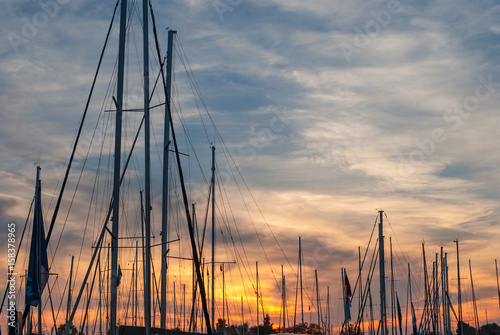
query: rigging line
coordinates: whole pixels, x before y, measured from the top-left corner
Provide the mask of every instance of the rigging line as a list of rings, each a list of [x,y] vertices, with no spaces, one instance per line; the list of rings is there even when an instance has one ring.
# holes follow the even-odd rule
[[[185,137],[189,144],[188,149],[190,146],[193,151],[193,154],[198,165],[200,171],[202,175],[204,182],[208,184],[208,181],[203,169],[200,161],[196,152],[195,147],[191,138],[188,126],[186,124],[185,119],[186,119],[183,115],[183,111],[181,106],[180,103],[177,103],[177,108],[174,109],[180,111],[176,115],[183,129]],[[174,85],[174,94],[178,95],[177,94],[177,91]],[[177,101],[181,99],[176,100]]]
[[[97,122],[93,132],[84,163],[80,172],[80,176],[70,204],[60,235],[54,251],[52,257],[50,268],[54,265],[55,256],[57,252],[68,218],[78,189],[79,183],[81,179],[92,145],[97,129],[102,114],[104,103],[101,107],[101,111],[99,114]],[[110,84],[108,84],[106,95],[109,93],[110,88]],[[115,67],[113,71],[114,73],[116,70],[116,61],[115,63]],[[49,245],[47,239],[47,244],[51,250],[51,245]]]
[[[51,294],[50,285],[48,285],[47,288],[48,288],[50,304],[51,307],[51,311],[53,319],[54,325],[54,329],[57,331],[56,319],[53,306],[52,298]]]
[[[208,215],[210,204],[211,196],[212,192],[212,188],[210,187],[208,187],[208,195],[206,208],[205,215],[203,230],[201,238],[201,244],[199,248],[200,257],[202,256],[204,245],[207,227],[208,221]]]
[[[238,225],[236,223],[236,219],[233,212],[232,212],[231,208],[230,208],[232,219],[232,221],[236,229],[236,231],[238,235],[239,241],[243,250],[243,253],[245,257],[246,263],[246,267],[243,259],[239,253],[233,238],[232,234],[230,234],[230,237],[240,260],[247,274],[247,278],[249,278],[253,279],[253,276],[250,276],[248,268],[250,268],[250,264],[247,253],[242,240]],[[219,181],[219,184],[222,184],[222,190],[224,191],[223,193],[220,189],[221,194],[226,197],[226,200],[229,204],[229,198],[225,188],[223,184]],[[220,178],[220,173],[218,172],[217,176]]]
[[[13,270],[15,269],[15,264],[17,264],[17,261],[19,253],[20,252],[23,239],[31,212],[33,205],[34,201],[34,197],[33,197],[28,213],[21,237],[19,241],[19,242],[14,261],[14,268]],[[5,291],[3,296],[1,305],[0,306],[0,314],[1,312],[9,289],[9,285],[6,285]],[[9,282],[12,277],[12,273],[14,273],[14,271],[9,271],[8,270],[9,275],[8,276],[8,280]]]
[[[243,202],[245,208],[253,227],[260,245],[264,253],[266,259],[269,266],[277,287],[279,288],[279,284],[276,276],[272,267],[268,256],[265,250],[263,243],[259,234],[257,230],[256,226],[249,209],[247,204],[244,199],[242,191],[231,166],[229,166],[230,171],[234,181],[235,181],[236,185]],[[254,286],[254,291],[256,291],[256,289],[253,283],[252,282],[252,286]],[[245,181],[243,180],[244,184],[246,185]],[[286,260],[287,259],[288,262],[288,260],[285,255]],[[252,198],[254,197],[251,194]],[[237,169],[237,165],[235,168]],[[254,202],[255,204],[255,200],[254,198]]]
[[[91,286],[89,295],[88,296],[85,312],[83,318],[83,322],[81,322],[81,324],[80,333],[83,334],[83,328],[86,322],[87,317],[88,313],[88,309],[90,304],[91,299],[97,272],[98,272],[98,268],[96,263],[94,274]]]
[[[156,302],[159,307],[158,308],[161,314],[161,305],[160,301],[158,285],[157,281],[156,276],[153,259],[152,260],[152,255],[150,259],[152,269],[153,271],[152,276],[153,274],[153,289],[156,293]],[[160,280],[160,278],[157,279]]]
[[[62,230],[55,248],[53,257],[51,263],[51,268],[55,260],[55,256],[56,254],[65,228],[72,208],[83,174],[92,146],[97,131],[98,123],[97,122],[93,132],[91,140],[85,157],[82,166],[76,185],[68,210],[63,226]],[[81,255],[81,251],[80,253],[76,268],[75,277],[76,278],[78,273],[79,265]],[[102,113],[100,113],[99,118],[100,119]]]
[[[242,247],[247,263],[246,265],[237,247],[233,237],[231,229],[229,225],[230,220],[227,216],[227,212],[225,209],[225,203],[223,200],[222,204],[226,216],[226,220],[224,222],[235,253],[235,257],[241,261],[241,266],[238,262],[238,267],[243,266],[248,278],[253,280],[253,276],[251,276],[248,269],[250,266],[244,245],[241,240],[241,236],[239,232],[238,226],[236,223],[235,225],[238,235],[240,238],[240,243]],[[226,190],[220,180],[220,174],[216,174],[219,179],[218,186],[219,184],[219,192],[225,197],[225,201],[229,203],[229,199]],[[236,222],[234,214],[229,206],[229,211],[231,212],[232,222],[234,223]],[[241,278],[243,278],[243,274],[241,274]]]
[[[197,93],[206,111],[208,112],[208,110],[205,103],[195,79],[187,57],[185,56],[185,52],[183,47],[178,37],[176,35],[175,39],[179,47],[175,49],[182,63],[187,75],[193,94],[198,111],[200,110],[198,103],[198,99],[196,99],[195,92]],[[201,117],[201,113],[199,113],[205,134],[207,138],[208,143],[211,143],[203,118]],[[185,66],[187,62],[187,67]],[[179,51],[180,48],[181,54]]]
[[[87,216],[84,229],[82,240],[80,247],[79,255],[75,274],[75,278],[77,278],[78,271],[84,244],[88,225],[90,217],[92,206],[89,206],[89,209],[87,213]],[[94,198],[96,187],[98,173],[97,172],[99,171],[96,171],[96,176],[94,179],[94,183],[91,194],[90,203],[91,205]],[[99,163],[100,165],[101,158],[101,154],[99,157]],[[102,150],[103,146],[101,146],[101,152],[102,154]],[[95,273],[94,275],[94,280],[95,278]],[[75,284],[76,286],[76,282],[75,280]]]
[[[98,195],[96,197],[96,202],[94,206],[94,223],[93,227],[92,240],[95,240],[96,236],[95,231],[97,222],[102,222],[102,215],[99,215],[98,219],[98,202],[100,181],[101,177],[100,175],[103,152],[105,145],[108,131],[107,133],[106,128],[107,130],[111,119],[111,117],[108,113],[108,116],[104,122],[104,126],[101,135],[102,140],[102,144],[100,149],[99,156],[98,167],[96,172],[97,182],[97,191]],[[102,195],[99,208],[101,213],[102,212],[105,204],[105,200],[104,200],[106,196],[105,192],[106,188],[105,188]],[[110,182],[109,174],[111,170],[110,165],[111,160],[108,154],[108,165],[106,170],[109,175],[103,180],[109,180]],[[104,109],[104,103],[102,107],[101,105],[101,110]],[[107,189],[112,189],[109,184]],[[107,97],[108,95],[109,91],[105,93]],[[112,152],[110,149],[108,152]],[[111,144],[111,140],[109,143]]]
[[[408,259],[408,258],[401,246],[401,245],[390,222],[386,212],[384,212],[384,214],[386,218],[387,223],[388,223],[390,228],[393,233],[393,237],[394,236],[403,256],[404,259],[407,264],[409,262]]]
[[[101,66],[104,54],[109,38],[112,29],[115,16],[117,8],[119,1],[117,1],[114,10],[103,48],[99,60],[98,65],[87,101],[74,144],[72,152],[65,175],[61,189],[52,218],[50,226],[48,231],[46,240],[46,244],[48,244],[52,233],[53,228],[55,223],[64,191],[73,159],[81,132],[83,127],[84,122],[89,106],[90,102],[97,79],[98,74]]]
[[[56,319],[58,319],[59,313],[61,310],[62,305],[63,301],[62,297],[64,297],[64,295],[68,286],[69,282],[69,276],[64,287],[63,293],[62,293],[59,306],[58,307],[56,315]],[[56,278],[56,282],[57,280],[59,278]],[[55,284],[55,282],[53,286],[54,288]]]
[[[107,224],[109,220],[112,210],[113,197],[111,198],[107,216],[105,220],[98,240],[95,244],[95,249],[88,269],[81,287],[73,310],[70,319],[72,323],[80,299],[84,289],[84,286],[87,280],[90,273],[91,268],[98,250],[99,250],[105,233],[107,229]],[[121,186],[124,177],[134,149],[141,128],[143,123],[142,120],[138,130],[126,162],[119,181],[119,186]],[[118,108],[116,101],[113,96],[113,99]]]
[[[227,147],[223,141],[221,136],[219,132],[217,131],[218,136],[223,145],[226,150],[222,150],[225,154],[227,153],[234,165],[234,169],[236,170],[244,185],[254,203],[257,208],[259,213],[264,221],[274,240],[278,246],[282,254],[285,258],[293,273],[295,273],[292,265],[275,235],[261,209],[251,191],[248,185],[242,175],[240,170],[234,161]],[[273,270],[271,270],[275,278],[276,284],[279,288],[279,284],[277,280]],[[241,194],[240,187],[235,178],[234,179]],[[231,172],[234,178],[233,168],[229,167]],[[245,207],[248,209],[245,203]]]
[[[190,80],[190,83],[193,88],[199,93],[200,97],[202,97],[198,87],[195,78],[194,80],[190,74],[190,73],[186,67],[186,63],[184,61],[184,57],[177,51],[180,58],[185,68],[186,72],[187,75]],[[270,228],[269,224],[263,215],[259,207],[259,210],[274,238],[280,248],[282,253],[285,257],[287,259],[288,263],[292,269],[293,269],[281,246],[277,240],[274,234]],[[205,104],[204,105],[204,106],[213,124],[213,120],[211,119],[210,114],[209,114]],[[177,39],[180,47],[182,50],[182,45],[178,39]],[[248,190],[248,185],[245,184],[247,183],[243,180],[244,183]],[[279,285],[276,278],[275,277],[276,283],[278,287]],[[256,205],[258,206],[255,201],[255,200],[252,195],[251,195]],[[208,139],[208,134],[206,133],[208,141],[210,141],[209,137]],[[265,253],[265,250],[261,242],[261,245]],[[271,267],[271,271],[273,272],[274,278],[275,276],[273,271]],[[206,130],[204,123],[203,123],[204,127],[205,131],[206,132]],[[239,172],[238,168],[236,167],[237,171]],[[243,179],[241,175],[240,173],[240,177]],[[270,265],[270,263],[268,260],[268,264]],[[259,236],[259,240],[260,242],[260,238]],[[203,119],[202,117],[202,123]],[[184,128],[184,123],[183,126]],[[227,151],[227,146],[226,149]],[[240,192],[241,194],[241,189]],[[247,210],[248,212],[248,207]],[[267,253],[266,256],[267,258]]]
[[[377,215],[375,219],[375,220],[370,237],[367,247],[365,250],[365,252],[362,263],[361,264],[361,268],[363,268],[366,257],[372,240],[377,223],[378,215]],[[353,293],[353,297],[356,292],[357,287],[360,277],[359,279],[359,275],[354,286]]]
[[[366,306],[367,301],[369,296],[368,292],[370,292],[370,288],[377,261],[378,255],[379,255],[379,251],[377,247],[378,245],[378,240],[377,238],[374,248],[373,255],[371,260],[370,265],[366,279],[365,292],[363,296],[364,297],[364,301],[362,303],[361,313],[358,316],[356,323],[356,327],[359,326],[360,321],[361,323],[362,316],[364,313],[364,309]]]

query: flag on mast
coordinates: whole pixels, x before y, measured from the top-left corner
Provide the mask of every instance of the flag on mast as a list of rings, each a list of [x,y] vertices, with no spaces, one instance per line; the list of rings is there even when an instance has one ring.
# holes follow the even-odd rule
[[[351,319],[351,315],[350,311],[351,307],[351,303],[352,293],[350,284],[348,279],[347,274],[345,269],[343,269],[344,277],[344,288],[345,286],[344,295],[344,305],[345,323],[347,323],[352,320]]]
[[[41,294],[47,282],[48,282],[49,272],[46,241],[45,236],[44,227],[41,204],[41,184],[40,180],[37,180],[35,199],[35,203],[30,251],[26,288],[25,303],[26,305],[37,306],[40,300]],[[37,254],[40,250],[40,255]]]

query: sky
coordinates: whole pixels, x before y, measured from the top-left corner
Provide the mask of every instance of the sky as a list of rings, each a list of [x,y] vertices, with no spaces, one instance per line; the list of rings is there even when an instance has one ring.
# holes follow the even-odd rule
[[[246,258],[246,266],[230,265],[235,291],[242,281],[253,282],[255,260],[261,264],[263,295],[274,322],[278,323],[279,294],[276,286],[281,264],[285,264],[290,305],[295,297],[293,276],[297,273],[298,235],[302,237],[310,296],[313,292],[314,269],[318,269],[319,285],[324,292],[328,286],[338,301],[340,293],[340,267],[346,267],[352,282],[358,267],[358,245],[364,253],[379,209],[387,214],[386,235],[394,240],[400,296],[406,296],[406,262],[410,262],[416,274],[412,281],[422,288],[422,242],[426,248],[429,263],[442,246],[449,257],[451,299],[456,304],[456,239],[460,244],[461,277],[470,285],[467,260],[471,260],[480,321],[500,321],[495,282],[495,260],[500,252],[498,243],[500,155],[495,151],[499,120],[496,107],[500,101],[500,67],[496,63],[500,40],[500,6],[493,1],[377,1],[216,0],[154,1],[153,5],[162,53],[166,50],[167,29],[176,30],[174,122],[179,135],[180,151],[190,155],[183,160],[191,202],[197,202],[199,219],[204,215],[210,171],[210,142],[216,146],[219,200],[217,212],[222,216],[217,244],[226,262]],[[69,0],[19,1],[1,0],[0,23],[0,209],[2,246],[7,238],[7,223],[16,222],[19,239],[34,191],[35,161],[41,164],[46,222],[50,221],[60,183],[83,110],[116,2]],[[58,294],[65,288],[71,255],[81,258],[76,282],[79,286],[104,214],[96,214],[109,204],[109,194],[113,129],[112,92],[117,45],[118,23],[113,29],[79,148],[57,228],[50,253],[58,248],[54,271],[59,273]],[[140,4],[134,5],[126,66],[132,70],[125,83],[126,108],[141,108],[141,79]],[[161,161],[158,150],[162,142],[163,112],[155,109],[153,120],[153,232],[158,240],[161,215]],[[126,215],[128,234],[138,233],[138,205],[143,149],[138,149],[123,191],[123,204],[134,208]],[[168,233],[186,238],[185,221],[181,221],[179,181],[173,181],[170,187],[177,198],[172,201],[174,222]],[[124,152],[129,149],[141,116],[132,111],[125,116]],[[239,257],[224,238],[231,230],[246,247]],[[184,67],[189,68],[204,99],[194,100]],[[183,281],[180,275],[189,265],[173,266],[171,281]],[[189,248],[180,243],[175,255],[189,255]],[[150,82],[155,80],[159,66],[152,60]],[[79,186],[71,213],[67,214],[77,182]],[[172,154],[171,174],[177,173]],[[339,303],[332,304],[338,320]],[[6,269],[6,257],[1,257],[1,268]],[[105,177],[95,179],[97,168]],[[162,101],[155,93],[154,105]],[[249,316],[255,304],[248,303]]]

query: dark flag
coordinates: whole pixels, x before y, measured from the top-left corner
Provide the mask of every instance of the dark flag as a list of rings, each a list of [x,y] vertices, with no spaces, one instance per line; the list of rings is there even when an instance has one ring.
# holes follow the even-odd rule
[[[345,293],[344,297],[345,299],[344,304],[345,322],[347,323],[352,320],[351,319],[351,311],[350,313],[351,306],[351,302],[350,298],[352,297],[352,293],[350,284],[347,275],[345,268],[344,270],[344,279]]]
[[[49,274],[48,265],[47,250],[41,204],[41,184],[39,180],[37,180],[37,191],[34,211],[33,226],[31,241],[30,252],[26,290],[25,305],[38,306],[41,294],[48,280]],[[41,274],[40,283],[38,275],[39,270]],[[38,255],[38,250],[40,250],[40,255]],[[37,261],[39,256],[40,262]]]

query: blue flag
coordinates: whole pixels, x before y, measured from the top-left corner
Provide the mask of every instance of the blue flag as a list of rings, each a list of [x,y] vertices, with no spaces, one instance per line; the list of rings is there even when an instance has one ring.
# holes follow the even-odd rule
[[[33,223],[33,228],[31,241],[29,262],[26,288],[25,305],[38,306],[41,295],[49,277],[47,252],[41,204],[41,184],[39,180],[37,180],[37,191],[35,197],[35,203]],[[40,283],[38,275],[40,270],[41,276]],[[38,250],[40,250],[40,254],[38,257]]]

